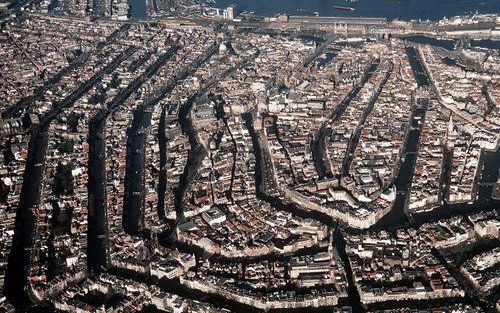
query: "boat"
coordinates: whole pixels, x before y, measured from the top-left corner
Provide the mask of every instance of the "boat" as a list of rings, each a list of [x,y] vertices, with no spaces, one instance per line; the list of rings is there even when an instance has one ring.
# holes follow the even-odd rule
[[[352,11],[356,10],[352,7],[342,6],[333,6],[334,9],[343,10]]]

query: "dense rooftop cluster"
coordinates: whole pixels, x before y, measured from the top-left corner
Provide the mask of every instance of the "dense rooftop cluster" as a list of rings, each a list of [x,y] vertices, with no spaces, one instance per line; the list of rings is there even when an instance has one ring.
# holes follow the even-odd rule
[[[456,280],[446,269],[431,253],[431,246],[427,244],[426,238],[413,229],[406,231],[400,231],[394,236],[384,233],[380,233],[373,235],[355,236],[348,239],[347,251],[350,256],[351,265],[356,283],[360,293],[361,301],[367,303],[383,301],[408,300],[463,296],[464,292],[459,286]]]
[[[279,308],[300,308],[321,305],[336,305],[340,299],[347,297],[347,283],[344,270],[339,264],[339,260],[332,253],[331,249],[327,251],[303,256],[294,257],[286,260],[273,262],[265,261],[254,263],[208,263],[202,264],[197,273],[188,273],[186,282],[202,290],[216,291],[231,299],[236,299],[242,303],[264,309]],[[301,288],[297,291],[293,290],[285,291],[293,286]]]
[[[319,33],[309,36],[225,27],[164,20],[145,23],[119,23],[128,5],[123,1],[103,2],[101,13],[92,11],[88,2],[62,1],[49,9],[59,14],[80,15],[104,14],[113,20],[95,21],[27,14],[4,25],[0,37],[0,280],[5,296],[0,298],[0,311],[57,309],[64,312],[145,311],[201,312],[283,310],[328,307],[337,312],[377,311],[385,303],[402,308],[382,312],[428,312],[439,305],[444,312],[479,312],[498,306],[500,218],[495,190],[499,188],[499,133],[500,129],[498,51],[465,47],[452,62],[448,51],[395,38],[345,38]],[[167,2],[148,2],[150,15],[176,12]],[[196,9],[187,1],[182,10]]]

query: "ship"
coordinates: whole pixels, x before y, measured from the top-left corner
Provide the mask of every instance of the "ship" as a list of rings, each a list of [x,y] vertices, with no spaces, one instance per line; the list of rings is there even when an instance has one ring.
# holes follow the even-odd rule
[[[334,9],[343,10],[352,11],[356,10],[352,7],[342,6],[333,6]]]

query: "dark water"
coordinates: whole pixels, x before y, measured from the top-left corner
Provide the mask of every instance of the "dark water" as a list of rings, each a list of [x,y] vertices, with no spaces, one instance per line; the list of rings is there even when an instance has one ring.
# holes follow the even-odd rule
[[[130,11],[130,17],[135,20],[148,19],[146,0],[127,0],[129,1]]]
[[[355,3],[350,0],[313,0],[309,1],[295,0],[216,0],[216,4],[209,4],[209,6],[224,8],[231,4],[235,4],[238,12],[246,11],[253,12],[258,15],[271,16],[280,13],[286,13],[290,15],[313,15],[314,12],[318,12],[320,16],[341,16],[364,17],[384,17],[390,20],[396,19],[411,20],[438,20],[444,17],[469,14],[477,12],[481,14],[500,12],[500,1],[496,0],[443,0],[439,1],[431,0],[359,0]],[[131,16],[134,19],[147,19],[146,0],[129,0]],[[336,9],[332,6],[346,6],[353,7],[355,11],[342,10]]]
[[[253,12],[259,15],[269,16],[278,13],[287,13],[291,15],[311,15],[315,12],[318,12],[320,16],[345,16],[368,17],[385,17],[391,20],[393,19],[416,20],[420,19],[425,20],[437,20],[445,17],[468,14],[477,12],[481,14],[490,13],[500,13],[500,1],[496,0],[402,0],[359,0],[353,4],[350,0],[314,0],[308,1],[296,0],[217,0],[215,6],[220,7],[224,7],[230,4],[235,4],[238,12],[244,11]],[[348,6],[353,7],[355,11],[338,10],[332,7],[334,6]]]
[[[433,38],[421,35],[413,35],[415,36],[411,36],[403,37],[403,38],[411,42],[413,42],[419,44],[426,44],[434,46],[436,46],[449,50],[453,50],[455,46],[455,41],[451,40],[447,40],[443,39]]]
[[[489,40],[472,40],[471,42],[471,46],[476,47],[478,47],[490,49],[495,49],[500,50],[500,40],[491,40],[487,39]]]

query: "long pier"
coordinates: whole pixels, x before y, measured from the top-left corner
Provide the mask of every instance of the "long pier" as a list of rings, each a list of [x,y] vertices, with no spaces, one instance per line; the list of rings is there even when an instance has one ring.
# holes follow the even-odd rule
[[[351,17],[317,16],[290,16],[287,20],[291,23],[298,23],[317,24],[321,24],[356,25],[361,25],[384,26],[388,23],[386,18],[373,18],[355,17]]]

